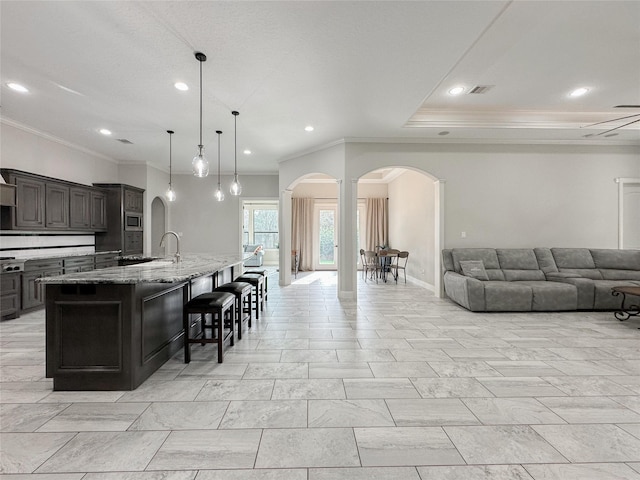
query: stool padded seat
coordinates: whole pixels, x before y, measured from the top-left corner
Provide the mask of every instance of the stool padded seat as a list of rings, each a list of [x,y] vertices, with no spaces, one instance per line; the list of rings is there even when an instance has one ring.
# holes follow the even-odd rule
[[[190,300],[184,307],[188,309],[195,308],[207,308],[216,307],[221,308],[230,302],[235,301],[235,296],[231,293],[219,291],[221,292],[210,292],[199,295]]]
[[[235,282],[230,282],[217,287],[216,286],[216,291],[235,293],[243,293],[251,290],[252,286],[250,283],[245,282],[233,281]]]

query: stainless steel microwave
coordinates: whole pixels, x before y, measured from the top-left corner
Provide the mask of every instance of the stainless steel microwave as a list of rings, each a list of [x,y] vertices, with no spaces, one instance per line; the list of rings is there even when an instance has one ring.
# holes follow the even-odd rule
[[[143,218],[141,214],[129,213],[125,213],[125,230],[134,231],[139,231],[143,229]]]

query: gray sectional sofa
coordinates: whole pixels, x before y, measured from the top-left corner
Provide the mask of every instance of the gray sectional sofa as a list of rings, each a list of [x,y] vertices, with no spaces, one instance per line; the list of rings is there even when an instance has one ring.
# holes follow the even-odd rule
[[[457,303],[472,311],[559,311],[582,310],[615,310],[621,307],[621,297],[611,295],[611,287],[624,285],[640,286],[640,250],[568,248],[499,249],[487,248],[459,248],[443,250],[444,282],[446,295]]]

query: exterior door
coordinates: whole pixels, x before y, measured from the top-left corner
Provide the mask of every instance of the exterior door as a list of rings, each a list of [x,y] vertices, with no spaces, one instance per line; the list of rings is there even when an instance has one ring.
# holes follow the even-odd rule
[[[316,205],[315,211],[316,224],[315,247],[316,253],[316,269],[321,270],[337,270],[338,266],[337,242],[338,238],[338,215],[337,206],[333,205]]]

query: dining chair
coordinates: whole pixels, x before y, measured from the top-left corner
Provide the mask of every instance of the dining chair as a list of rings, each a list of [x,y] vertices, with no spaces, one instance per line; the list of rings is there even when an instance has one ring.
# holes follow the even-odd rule
[[[408,261],[409,251],[402,251],[397,254],[396,262],[391,266],[395,271],[395,278],[396,284],[398,278],[399,270],[403,270],[405,283],[406,283],[406,266]]]
[[[379,259],[375,252],[371,251],[364,251],[363,269],[365,273],[365,283],[367,276],[372,275],[370,278],[375,278],[377,284],[378,282],[378,274],[382,269],[380,264]]]

